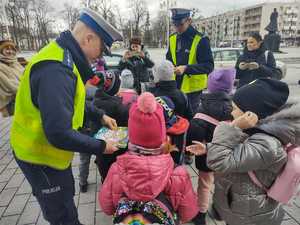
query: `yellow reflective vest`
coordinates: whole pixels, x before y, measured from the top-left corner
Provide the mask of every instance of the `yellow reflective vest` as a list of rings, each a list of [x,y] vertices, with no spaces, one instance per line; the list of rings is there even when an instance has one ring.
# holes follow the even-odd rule
[[[184,73],[181,87],[181,91],[186,94],[195,92],[200,91],[206,88],[207,86],[207,74],[197,74],[189,75],[185,74]],[[194,38],[189,54],[188,65],[192,65],[197,63],[197,47],[201,40],[201,36],[197,34]],[[176,49],[177,43],[177,34],[173,34],[175,35],[170,36],[170,50],[172,58],[174,65],[177,65]],[[174,75],[174,80],[175,78],[175,73]]]
[[[54,41],[46,46],[31,59],[25,70],[17,93],[15,107],[15,112],[12,125],[10,138],[12,147],[15,154],[18,159],[29,163],[48,166],[59,170],[63,170],[69,167],[73,158],[73,152],[59,149],[50,144],[47,139],[43,129],[41,117],[39,109],[32,103],[30,85],[30,76],[31,70],[34,65],[43,61],[49,61],[47,60],[62,62],[68,59],[70,63],[70,58],[63,58],[66,56],[65,51]],[[73,72],[77,78],[76,91],[74,101],[74,112],[72,120],[72,128],[76,130],[81,127],[82,127],[83,123],[85,103],[85,87],[78,70],[73,62]]]

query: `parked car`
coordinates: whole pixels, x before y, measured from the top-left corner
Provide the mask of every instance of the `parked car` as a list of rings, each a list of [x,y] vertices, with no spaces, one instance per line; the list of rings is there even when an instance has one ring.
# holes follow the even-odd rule
[[[118,69],[120,60],[124,57],[120,54],[113,53],[109,56],[105,55],[104,58],[104,59],[106,63],[107,69]]]
[[[115,53],[113,53],[109,56],[104,56],[104,57],[106,63],[107,69],[111,69],[116,70],[114,69],[119,69],[119,64],[120,60],[122,60],[123,56],[121,54]],[[149,76],[152,81],[153,78],[153,73],[151,68],[148,69]]]
[[[243,53],[243,49],[241,48],[214,48],[216,49],[212,49],[214,59],[215,67],[216,68],[230,68],[235,67],[237,60]],[[280,79],[286,78],[285,77],[287,72],[287,68],[286,64],[281,61],[277,60],[276,61],[276,65],[278,69],[281,73],[281,75]]]
[[[110,56],[104,56],[107,66],[108,69],[118,69],[119,62],[122,58],[123,56],[119,54],[114,54],[114,53]],[[19,61],[23,63],[23,62],[28,61],[32,58],[31,57],[37,52],[27,51],[23,51],[25,52],[18,53],[17,57]]]

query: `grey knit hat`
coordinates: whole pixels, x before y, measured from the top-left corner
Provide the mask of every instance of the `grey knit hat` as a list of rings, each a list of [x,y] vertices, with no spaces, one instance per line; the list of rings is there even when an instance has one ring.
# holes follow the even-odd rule
[[[158,64],[153,68],[154,82],[165,81],[169,81],[174,80],[173,78],[174,70],[174,66],[171,62],[167,60],[163,60],[162,62]]]
[[[121,88],[126,89],[134,89],[134,80],[133,73],[128,69],[124,69],[121,73]]]

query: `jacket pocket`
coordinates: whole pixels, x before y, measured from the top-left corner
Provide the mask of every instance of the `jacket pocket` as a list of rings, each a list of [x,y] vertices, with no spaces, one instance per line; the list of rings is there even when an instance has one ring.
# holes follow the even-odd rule
[[[218,207],[218,208],[222,208],[228,210],[230,210],[230,206],[231,202],[230,195],[229,193],[231,189],[231,182],[230,182],[226,180],[222,180],[222,182],[216,182],[215,185],[215,191],[214,195],[215,203]]]

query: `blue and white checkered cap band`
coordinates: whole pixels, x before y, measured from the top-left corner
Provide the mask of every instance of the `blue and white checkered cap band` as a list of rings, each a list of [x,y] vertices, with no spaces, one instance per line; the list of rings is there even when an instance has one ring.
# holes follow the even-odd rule
[[[121,33],[119,32],[111,25],[97,13],[90,9],[86,9],[82,10],[80,15],[79,20],[86,24],[89,27],[102,38],[106,46],[111,47],[114,41],[122,41],[123,39]]]

